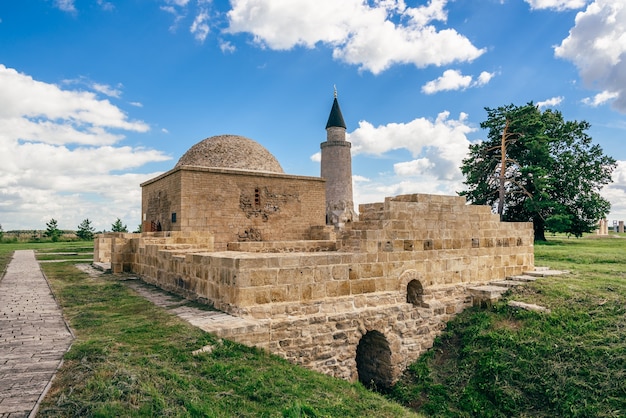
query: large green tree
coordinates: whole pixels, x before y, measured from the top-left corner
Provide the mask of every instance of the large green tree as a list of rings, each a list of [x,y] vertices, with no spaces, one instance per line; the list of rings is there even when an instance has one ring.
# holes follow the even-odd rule
[[[510,105],[496,108],[486,108],[488,117],[480,126],[488,131],[488,140],[470,145],[470,151],[461,168],[467,189],[461,193],[472,203],[492,206],[504,221],[533,221],[535,240],[545,240],[545,230],[563,232],[579,236],[596,228],[598,220],[606,216],[611,204],[599,194],[602,187],[611,182],[611,175],[616,166],[615,160],[604,154],[600,146],[592,143],[592,138],[587,134],[590,124],[585,121],[565,121],[561,113],[553,110],[542,111],[531,102],[523,106]]]

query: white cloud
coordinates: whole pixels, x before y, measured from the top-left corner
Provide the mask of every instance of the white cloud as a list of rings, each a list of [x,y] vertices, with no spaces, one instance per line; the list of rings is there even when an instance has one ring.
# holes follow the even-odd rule
[[[367,121],[360,121],[357,129],[347,136],[352,143],[352,155],[365,154],[380,156],[389,151],[403,149],[409,151],[416,161],[422,158],[422,162],[408,162],[397,165],[396,173],[409,174],[409,172],[416,173],[416,168],[424,168],[428,166],[431,175],[443,180],[457,179],[461,177],[460,166],[468,151],[469,142],[466,135],[476,129],[466,124],[467,114],[461,114],[458,120],[450,119],[449,112],[441,112],[435,121],[422,118],[418,118],[408,123],[391,123],[386,125],[375,127]]]
[[[174,5],[180,7],[186,7],[189,2],[189,0],[166,0],[165,2],[168,4]]]
[[[607,102],[617,98],[620,94],[617,92],[604,91],[597,94],[593,97],[590,97],[582,99],[582,102],[587,105],[594,107],[596,107],[606,103]]]
[[[428,170],[431,170],[435,165],[427,158],[420,158],[411,161],[398,163],[394,164],[394,172],[399,176],[416,176],[428,174]]]
[[[0,107],[0,119],[21,118],[34,123],[41,124],[42,120],[52,122],[60,119],[64,121],[64,126],[87,126],[91,129],[106,128],[114,128],[132,131],[145,132],[149,129],[148,125],[140,121],[130,121],[122,111],[107,100],[98,100],[94,93],[62,90],[58,86],[34,80],[32,77],[19,73],[15,70],[0,64],[0,96],[5,104]]]
[[[320,0],[313,2],[309,0],[232,0],[232,8],[228,13],[230,33],[252,33],[256,44],[278,50],[286,50],[299,46],[313,48],[320,43],[333,48],[333,57],[377,74],[396,64],[412,64],[420,68],[430,65],[442,66],[450,63],[471,61],[483,54],[485,50],[476,48],[469,40],[452,29],[437,30],[431,23],[435,21],[445,22],[448,17],[444,9],[448,0],[431,0],[426,6],[408,7],[400,0],[365,2],[361,0]]]
[[[111,3],[107,1],[102,0],[98,0],[97,2],[100,7],[104,10],[107,11],[111,11],[115,9],[115,6]]]
[[[421,90],[426,94],[433,94],[442,91],[463,90],[469,87],[473,87],[482,86],[488,83],[495,74],[487,72],[482,72],[476,81],[474,81],[472,76],[464,75],[458,70],[452,70],[450,69],[445,71],[439,78],[430,81],[423,85]]]
[[[318,152],[310,156],[311,161],[316,162],[321,162],[321,152]]]
[[[441,77],[426,83],[422,88],[422,92],[429,94],[433,94],[440,91],[465,89],[471,84],[472,78],[471,76],[463,76],[459,70],[446,70]]]
[[[481,72],[477,80],[476,81],[476,85],[478,86],[482,86],[487,84],[495,75],[495,73],[492,73],[484,71],[482,72]]]
[[[587,6],[586,10],[578,13],[575,20],[575,26],[570,30],[569,34],[555,50],[555,55],[573,62],[577,67],[586,86],[595,90],[616,93],[613,107],[622,113],[626,113],[626,2],[611,0],[597,0]]]
[[[222,52],[225,53],[233,53],[236,51],[236,47],[231,43],[227,41],[220,41],[219,45]]]
[[[106,95],[110,97],[118,98],[122,96],[122,91],[120,90],[121,86],[120,84],[119,86],[115,88],[108,85],[107,84],[93,83],[92,88],[96,91]]]
[[[352,178],[353,184],[356,183],[369,182],[372,181],[368,178],[363,176],[357,175],[353,175]]]
[[[601,193],[603,197],[610,201],[612,206],[608,218],[611,220],[618,220],[626,221],[626,161],[617,161],[617,167],[612,175],[613,182],[603,188]]]
[[[531,9],[553,9],[559,11],[574,9],[579,9],[585,6],[588,0],[525,0],[531,7]]]
[[[209,19],[209,13],[205,10],[201,10],[199,14],[195,18],[190,28],[190,32],[194,35],[195,39],[201,42],[204,42],[209,32],[209,26],[207,22]]]
[[[366,154],[380,157],[392,150],[406,149],[413,156],[413,160],[395,163],[393,167],[393,174],[381,173],[377,178],[354,182],[354,196],[355,204],[382,202],[386,196],[415,193],[454,194],[462,188],[463,176],[459,168],[468,151],[469,141],[466,135],[476,129],[467,124],[467,115],[462,113],[457,120],[450,119],[448,112],[441,112],[435,121],[419,118],[407,123],[393,123],[376,127],[365,121],[361,121],[358,128],[348,136],[352,144],[353,155]]]
[[[136,107],[142,108],[143,106],[144,105],[140,102],[129,102],[130,105]]]
[[[74,0],[55,0],[55,3],[56,7],[63,11],[68,12],[76,12],[76,9],[74,4]]]
[[[392,123],[376,127],[366,121],[359,121],[359,128],[346,136],[352,144],[352,156],[362,155],[366,158],[379,158],[394,150],[407,150],[412,156],[413,160],[394,163],[392,173],[381,173],[375,178],[370,178],[353,171],[353,184],[355,205],[383,201],[385,197],[399,194],[420,193],[445,194],[454,194],[462,188],[463,177],[459,167],[466,156],[470,142],[465,135],[476,130],[467,123],[467,115],[462,112],[457,120],[450,119],[449,112],[440,112],[435,122],[421,117],[406,123]],[[319,162],[322,156],[319,152],[311,156],[311,160]]]
[[[114,145],[124,137],[121,132],[146,132],[150,127],[143,122],[130,120],[126,114],[106,100],[100,100],[92,93],[64,90],[53,84],[45,83],[0,64],[0,102],[4,103],[0,110],[0,221],[5,229],[42,229],[51,216],[58,220],[62,229],[73,229],[85,218],[90,218],[98,229],[107,228],[118,217],[127,218],[129,223],[139,222],[139,182],[149,179],[153,174],[136,174],[128,171],[148,163],[169,160],[168,156],[157,150]]]
[[[564,97],[560,96],[556,96],[558,97],[553,97],[544,101],[541,101],[535,104],[540,108],[549,107],[554,107],[560,105],[564,99]]]

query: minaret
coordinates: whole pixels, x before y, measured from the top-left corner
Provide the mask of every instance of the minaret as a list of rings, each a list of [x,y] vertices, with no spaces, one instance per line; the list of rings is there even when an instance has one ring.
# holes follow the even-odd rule
[[[326,224],[343,227],[345,223],[358,220],[354,210],[352,183],[351,156],[351,143],[346,140],[346,127],[337,98],[337,92],[335,88],[333,105],[326,125],[327,137],[326,142],[321,143],[321,177],[326,179]]]

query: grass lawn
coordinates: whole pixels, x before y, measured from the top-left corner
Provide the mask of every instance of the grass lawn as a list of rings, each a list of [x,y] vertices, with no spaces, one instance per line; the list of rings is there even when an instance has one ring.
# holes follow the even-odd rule
[[[393,390],[392,398],[428,415],[454,417],[507,417],[516,416],[549,417],[626,417],[626,239],[559,239],[535,246],[536,265],[571,270],[569,275],[542,279],[532,284],[511,291],[504,300],[489,310],[469,309],[449,323],[445,333],[430,351],[407,370],[403,379]],[[552,313],[544,314],[517,310],[506,306],[506,300],[516,300],[548,307]]]

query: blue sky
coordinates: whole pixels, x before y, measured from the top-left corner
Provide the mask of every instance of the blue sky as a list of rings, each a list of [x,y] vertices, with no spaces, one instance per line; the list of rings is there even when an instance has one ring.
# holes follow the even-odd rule
[[[613,205],[609,220],[626,220],[626,147],[622,145],[626,129],[626,0],[435,0],[427,1],[369,0],[125,0],[24,0],[0,2],[0,223],[4,229],[44,229],[47,221],[55,217],[62,229],[73,229],[87,217],[98,230],[109,229],[118,216],[132,231],[140,222],[140,183],[171,168],[186,150],[204,138],[225,133],[247,136],[259,142],[277,157],[286,173],[319,176],[319,144],[325,140],[325,128],[335,84],[352,145],[356,204],[380,201],[386,196],[408,193],[452,194],[463,189],[460,165],[469,144],[487,136],[478,126],[487,117],[484,108],[532,102],[561,111],[567,120],[586,120],[593,125],[589,133],[619,164],[613,184],[602,191]]]

